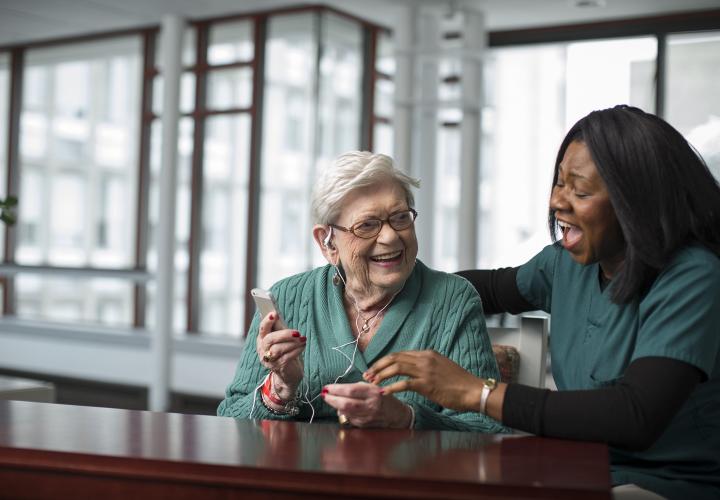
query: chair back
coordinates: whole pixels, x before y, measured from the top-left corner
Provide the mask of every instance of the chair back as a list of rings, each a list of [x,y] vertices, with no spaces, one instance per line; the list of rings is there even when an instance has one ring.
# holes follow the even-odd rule
[[[488,331],[492,345],[508,345],[516,348],[519,354],[519,366],[517,382],[522,384],[541,388],[545,387],[549,322],[549,318],[540,316],[523,316],[519,319],[521,323],[519,328],[505,327],[489,327]]]

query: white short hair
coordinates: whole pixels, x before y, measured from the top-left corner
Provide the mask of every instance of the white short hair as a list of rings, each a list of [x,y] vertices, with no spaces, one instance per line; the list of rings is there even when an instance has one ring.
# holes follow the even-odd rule
[[[311,201],[312,216],[316,224],[327,224],[334,223],[339,216],[344,198],[350,193],[356,189],[375,185],[389,181],[397,183],[403,190],[409,207],[414,207],[414,197],[410,187],[419,188],[420,184],[419,180],[409,176],[395,167],[392,158],[383,154],[376,154],[365,151],[352,151],[340,155],[330,166],[320,173],[313,190]]]

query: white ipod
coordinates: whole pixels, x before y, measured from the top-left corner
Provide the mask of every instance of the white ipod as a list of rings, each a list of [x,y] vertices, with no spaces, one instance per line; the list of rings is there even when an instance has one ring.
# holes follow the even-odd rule
[[[289,329],[280,312],[275,299],[271,292],[258,288],[252,288],[251,294],[262,318],[266,317],[270,312],[274,312],[277,314],[278,318],[275,323],[279,329]]]

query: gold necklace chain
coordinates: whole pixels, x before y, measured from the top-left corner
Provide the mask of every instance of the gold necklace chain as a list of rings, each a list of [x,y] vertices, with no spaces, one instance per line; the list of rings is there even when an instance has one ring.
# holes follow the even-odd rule
[[[350,298],[352,302],[356,309],[357,315],[355,324],[359,335],[363,334],[370,330],[374,325],[378,317],[390,304],[395,297],[399,293],[400,289],[392,295],[386,304],[371,317],[367,319],[361,314],[360,308],[357,302],[351,294],[346,290],[346,293]],[[359,322],[361,318],[363,322],[362,328],[360,327]],[[370,323],[372,320],[372,324]]]

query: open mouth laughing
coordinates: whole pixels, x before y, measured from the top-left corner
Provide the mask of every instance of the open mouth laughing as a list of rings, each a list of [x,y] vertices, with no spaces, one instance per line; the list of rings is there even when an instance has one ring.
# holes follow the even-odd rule
[[[383,264],[394,263],[398,262],[401,259],[403,252],[402,250],[398,250],[393,252],[371,256],[370,260],[374,262]]]
[[[563,246],[568,250],[575,246],[579,242],[582,237],[583,233],[581,229],[577,226],[567,223],[567,222],[558,220],[558,224],[562,231],[563,235]]]

